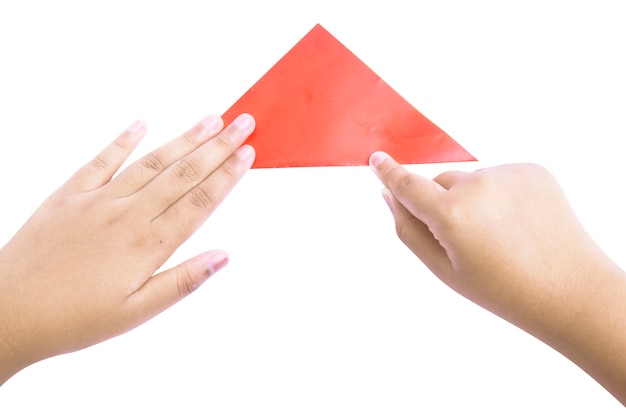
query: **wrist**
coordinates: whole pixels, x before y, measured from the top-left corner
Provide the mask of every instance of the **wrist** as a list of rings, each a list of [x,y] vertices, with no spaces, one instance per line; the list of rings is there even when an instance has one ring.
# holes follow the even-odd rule
[[[28,346],[23,344],[24,340],[25,332],[27,328],[23,322],[24,315],[27,313],[20,307],[20,292],[15,293],[14,284],[18,280],[14,278],[19,276],[14,270],[16,263],[8,257],[7,247],[0,249],[0,386],[18,372],[30,364],[26,359],[26,349]]]
[[[602,251],[598,249],[592,252],[567,273],[567,277],[559,277],[555,280],[561,285],[553,287],[553,292],[544,301],[544,309],[539,309],[540,304],[534,305],[536,310],[525,318],[521,318],[519,326],[554,348],[577,365],[603,386],[619,400],[626,405],[626,358],[623,353],[626,347],[626,317],[624,313],[624,301],[626,301],[626,273],[611,261]]]
[[[0,321],[0,386],[25,366],[22,366],[19,354],[19,350],[17,350],[11,338],[11,334],[6,329],[2,321]],[[3,314],[2,318],[7,318]]]

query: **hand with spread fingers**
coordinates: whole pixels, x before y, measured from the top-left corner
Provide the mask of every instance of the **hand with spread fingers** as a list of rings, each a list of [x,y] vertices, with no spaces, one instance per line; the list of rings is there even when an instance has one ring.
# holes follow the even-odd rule
[[[384,185],[383,194],[395,218],[396,230],[401,240],[421,259],[430,270],[452,289],[546,342],[576,363],[622,402],[626,404],[626,288],[626,275],[597,245],[584,229],[570,207],[557,181],[545,168],[531,164],[512,164],[483,169],[472,173],[446,172],[431,180],[409,172],[386,154],[377,151],[370,157],[370,165]]]
[[[197,230],[251,166],[254,159],[254,148],[243,144],[256,125],[251,115],[242,114],[224,130],[220,116],[209,116],[179,137],[143,157],[114,176],[146,132],[146,125],[140,121],[133,124],[46,200],[0,252],[0,385],[24,367],[43,359],[89,346],[136,327],[186,296],[227,263],[227,253],[216,250],[201,254],[173,268],[154,274],[157,270],[187,238]]]

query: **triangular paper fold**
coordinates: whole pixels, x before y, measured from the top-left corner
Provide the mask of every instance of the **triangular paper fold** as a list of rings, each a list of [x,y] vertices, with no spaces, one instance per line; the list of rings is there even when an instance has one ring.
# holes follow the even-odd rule
[[[247,142],[255,148],[257,157],[252,168],[319,166],[367,165],[369,157],[374,151],[385,151],[402,164],[462,161],[474,161],[474,157],[412,106],[320,25],[317,25],[280,60],[222,116],[226,125],[241,113],[251,113],[255,118],[258,126]]]

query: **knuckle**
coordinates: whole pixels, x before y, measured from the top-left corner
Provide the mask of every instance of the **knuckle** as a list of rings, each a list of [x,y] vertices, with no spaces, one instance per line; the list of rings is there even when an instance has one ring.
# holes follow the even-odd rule
[[[414,182],[412,174],[405,171],[399,166],[390,170],[386,175],[385,180],[391,189],[397,194],[403,194],[406,190],[410,189]]]
[[[446,215],[442,217],[442,222],[445,227],[449,230],[456,231],[465,224],[465,220],[466,216],[464,206],[455,201],[453,201],[446,205],[443,213]]]
[[[103,159],[99,157],[95,157],[90,161],[89,166],[92,168],[99,170],[104,170],[108,169],[109,166],[107,162]]]
[[[68,200],[68,195],[64,188],[61,188],[49,196],[43,204],[47,206],[58,210],[59,209],[64,207]]]
[[[396,220],[395,227],[395,231],[397,236],[407,247],[412,248],[412,242],[417,234],[421,234],[423,232],[413,223],[406,220]]]
[[[128,148],[128,137],[123,135],[114,140],[112,143],[112,146],[121,151],[125,152]]]
[[[215,206],[215,202],[211,195],[201,188],[198,187],[191,190],[187,195],[188,198],[192,205],[199,208],[204,210],[211,209]]]
[[[159,172],[163,170],[164,166],[160,159],[156,156],[153,154],[149,154],[145,156],[140,160],[142,165],[146,168],[152,171]]]
[[[188,267],[184,266],[177,270],[176,280],[176,284],[178,296],[182,298],[190,294],[196,290],[199,286],[200,282],[191,272]]]
[[[397,184],[397,188],[398,193],[402,194],[405,190],[410,189],[413,184],[413,177],[409,174],[405,174],[398,180]]]
[[[236,180],[239,176],[239,174],[235,167],[231,164],[224,164],[221,168],[222,171],[225,177],[230,180]]]
[[[395,229],[396,229],[396,233],[398,237],[402,242],[406,242],[405,237],[406,239],[406,228],[404,223],[402,222],[396,222]]]
[[[476,209],[474,205],[469,205],[465,200],[459,199],[450,199],[441,203],[441,216],[439,220],[441,227],[450,233],[456,236],[466,230],[474,223],[475,213]]]
[[[527,177],[532,176],[544,181],[556,182],[556,179],[549,170],[545,167],[536,163],[526,163],[520,165],[520,170],[523,173],[520,173],[520,177]]]
[[[213,138],[212,141],[213,142],[220,147],[224,148],[228,148],[232,145],[231,137],[224,132],[223,132]]]
[[[193,130],[184,133],[181,137],[183,141],[183,142],[187,143],[191,145],[195,145],[198,141],[198,137],[194,132]]]
[[[177,163],[174,167],[174,171],[177,177],[183,180],[190,182],[195,182],[200,178],[200,174],[198,166],[192,160],[188,159],[183,159]]]

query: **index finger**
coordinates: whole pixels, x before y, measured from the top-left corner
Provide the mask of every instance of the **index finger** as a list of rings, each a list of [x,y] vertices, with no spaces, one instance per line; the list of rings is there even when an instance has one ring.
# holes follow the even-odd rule
[[[445,190],[441,185],[434,181],[410,172],[384,152],[378,151],[371,155],[369,163],[373,171],[394,196],[404,206],[417,218],[423,220],[427,220],[434,212],[438,207],[439,200],[443,197]]]

